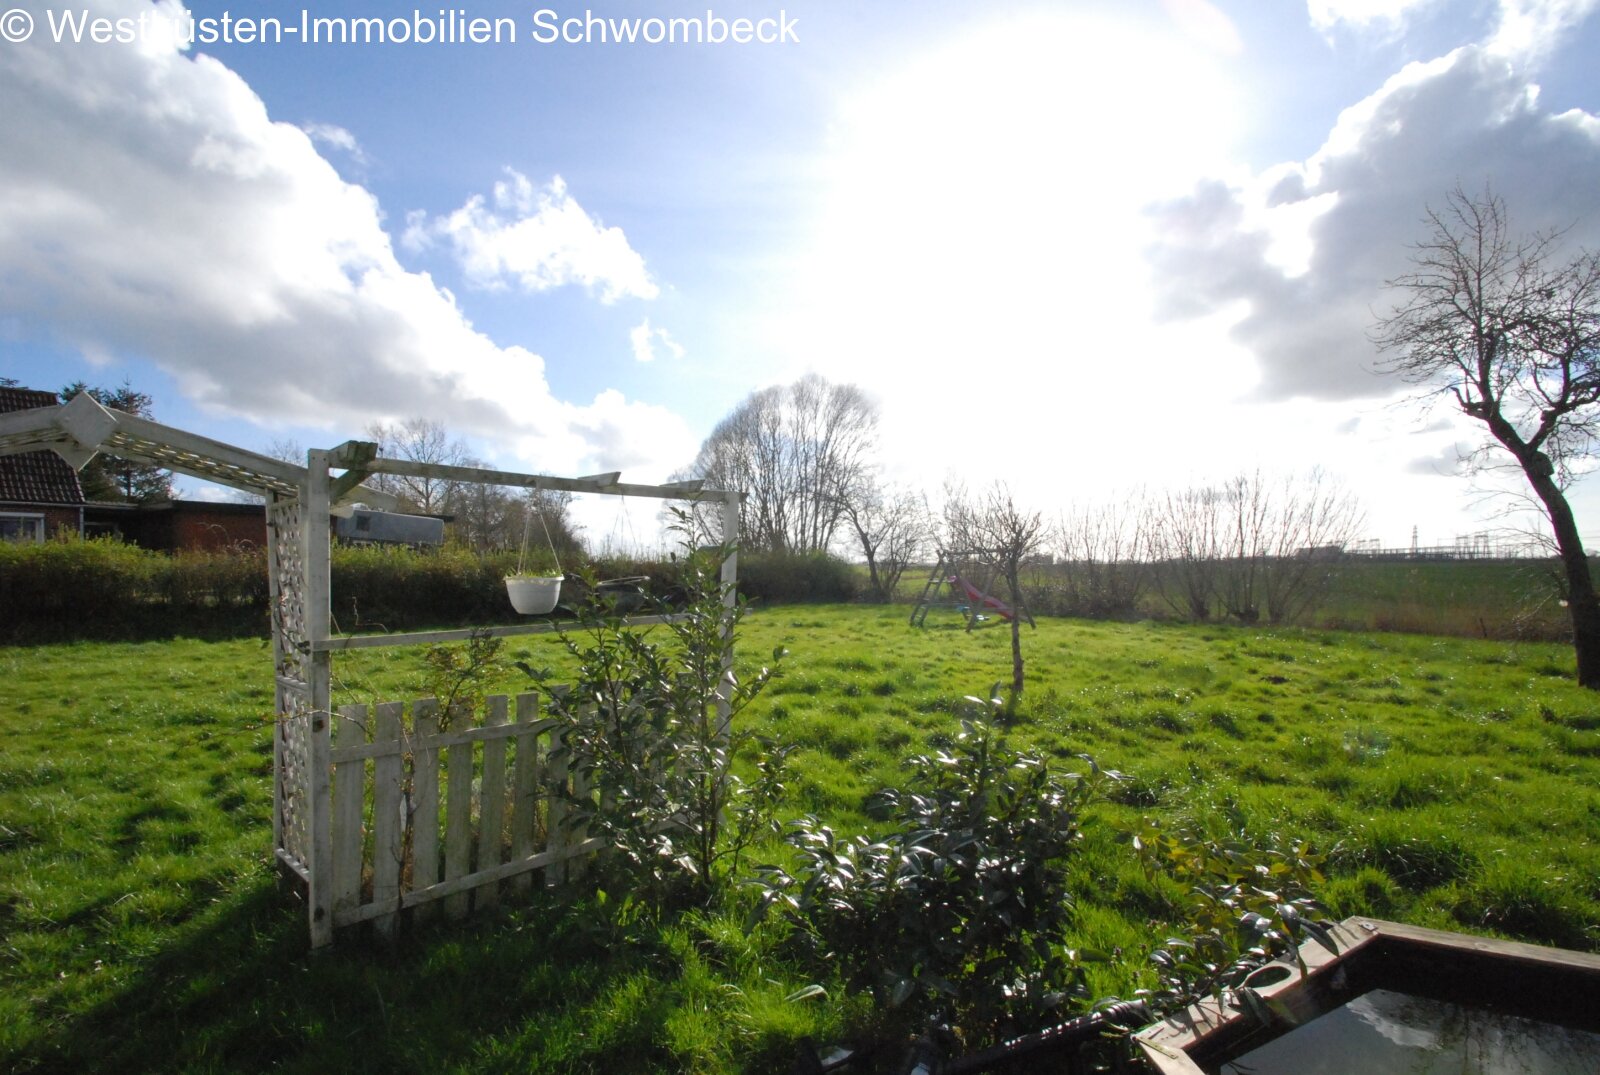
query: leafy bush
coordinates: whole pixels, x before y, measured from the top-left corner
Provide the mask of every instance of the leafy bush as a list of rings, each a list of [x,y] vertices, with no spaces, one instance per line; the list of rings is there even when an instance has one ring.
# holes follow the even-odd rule
[[[815,602],[845,602],[854,600],[859,595],[860,579],[848,563],[825,554],[800,555],[769,553],[741,555],[739,562],[739,591],[747,600],[772,604]]]
[[[552,757],[569,764],[575,791],[569,798],[568,824],[605,839],[615,852],[608,867],[620,871],[624,890],[658,907],[714,896],[737,871],[743,851],[764,831],[783,791],[783,763],[788,750],[759,739],[735,721],[739,713],[764,690],[785,651],[773,651],[773,664],[741,679],[733,671],[733,646],[745,605],[724,606],[719,571],[728,549],[694,551],[681,561],[685,606],[668,626],[669,644],[654,642],[649,633],[622,626],[588,574],[589,598],[579,608],[580,631],[560,636],[580,668],[570,690],[556,684],[554,674],[520,665],[550,696],[549,713],[566,724]],[[748,784],[734,769],[740,755],[748,756],[758,776]]]
[[[757,871],[763,911],[776,905],[797,930],[797,940],[818,966],[838,969],[853,988],[870,990],[881,1007],[900,1009],[907,1020],[940,1013],[968,1032],[1039,1026],[1047,1013],[1085,990],[1080,961],[1092,955],[1068,950],[1062,945],[1074,903],[1065,885],[1067,856],[1080,837],[1080,814],[1106,776],[1090,760],[1086,773],[1057,773],[1039,756],[1011,751],[994,723],[977,718],[962,720],[962,731],[948,751],[912,759],[912,790],[885,789],[874,796],[869,809],[892,827],[882,838],[842,838],[810,816],[793,823],[790,839],[800,858],[792,872],[773,865]]]
[[[1169,876],[1184,893],[1176,914],[1184,932],[1167,938],[1151,955],[1160,983],[1154,990],[1140,991],[1160,1011],[1175,1011],[1209,995],[1236,994],[1248,1003],[1252,996],[1241,986],[1251,971],[1273,959],[1291,955],[1298,961],[1298,946],[1309,936],[1335,952],[1326,924],[1316,921],[1323,909],[1309,894],[1310,884],[1323,882],[1322,857],[1304,841],[1271,834],[1258,843],[1240,832],[1217,837],[1193,822],[1168,829],[1147,817],[1133,843],[1149,876]]]
[[[381,625],[393,630],[402,626],[454,622],[498,622],[512,617],[502,578],[514,568],[514,558],[507,556],[482,558],[459,545],[421,551],[402,546],[334,546],[331,563],[332,611],[339,628],[349,631]]]
[[[43,543],[0,543],[0,605],[34,619],[117,617],[125,614],[128,607],[148,592],[161,556],[108,537],[85,539],[67,534]]]
[[[152,596],[160,599],[173,608],[187,610],[236,607],[266,608],[268,598],[268,580],[265,549],[243,546],[221,550],[183,550],[171,555],[152,553],[150,577]]]

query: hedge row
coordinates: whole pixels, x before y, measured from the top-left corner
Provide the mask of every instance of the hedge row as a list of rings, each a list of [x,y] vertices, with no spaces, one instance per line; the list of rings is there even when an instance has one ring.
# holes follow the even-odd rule
[[[93,638],[266,635],[268,630],[268,589],[265,556],[261,549],[167,554],[145,550],[108,538],[66,539],[37,544],[0,544],[0,606],[9,612],[0,621],[0,642]],[[514,553],[479,556],[458,546],[420,552],[402,547],[335,547],[332,558],[332,611],[337,631],[412,629],[430,625],[516,622],[501,579],[516,566]],[[858,583],[848,565],[830,558],[746,555],[740,561],[740,591],[750,601],[767,604],[852,600]],[[648,576],[650,593],[668,601],[676,590],[677,562],[611,559],[592,564],[597,577]]]

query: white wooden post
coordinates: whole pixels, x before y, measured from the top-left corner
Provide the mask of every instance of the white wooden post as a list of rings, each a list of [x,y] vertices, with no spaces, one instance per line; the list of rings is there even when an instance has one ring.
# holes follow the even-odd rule
[[[310,708],[309,747],[309,826],[310,846],[308,910],[312,948],[332,943],[334,926],[332,913],[333,859],[331,812],[331,654],[313,646],[309,655],[308,680]],[[327,637],[331,621],[329,452],[315,449],[308,451],[308,471],[302,496],[303,586],[307,635],[312,641]]]
[[[278,621],[282,614],[279,565],[278,530],[274,516],[274,511],[282,497],[276,493],[268,493],[265,511],[267,525],[268,605],[273,621],[270,631],[273,649],[274,699],[275,724],[272,732],[273,748],[273,763],[272,848],[275,855],[280,854],[286,845],[283,817],[286,792],[285,787],[283,737],[279,723],[283,721],[291,708],[282,679],[285,665],[284,633]]]
[[[718,712],[718,735],[725,736],[729,733],[731,720],[730,679],[733,673],[733,655],[731,641],[733,626],[733,612],[737,603],[738,545],[740,538],[740,510],[742,494],[731,491],[723,493],[721,512],[721,542],[729,551],[721,567],[722,602],[725,610],[722,627],[722,638],[724,643],[722,664],[723,684],[719,691]]]

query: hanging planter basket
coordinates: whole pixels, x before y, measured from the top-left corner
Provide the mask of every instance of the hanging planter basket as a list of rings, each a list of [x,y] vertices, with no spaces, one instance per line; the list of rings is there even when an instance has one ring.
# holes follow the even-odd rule
[[[557,577],[512,575],[505,578],[507,593],[514,610],[522,615],[541,615],[553,611],[559,601],[563,577]]]
[[[516,573],[505,577],[508,596],[515,611],[523,615],[542,615],[552,612],[559,601],[563,579],[558,556],[542,509],[536,509],[556,573],[552,575],[527,575],[529,547],[534,510],[525,515],[523,538]],[[530,502],[530,508],[537,507]]]

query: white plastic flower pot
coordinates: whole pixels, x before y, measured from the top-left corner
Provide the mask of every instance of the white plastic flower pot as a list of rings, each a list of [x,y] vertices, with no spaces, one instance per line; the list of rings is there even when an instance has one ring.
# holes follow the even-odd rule
[[[554,609],[559,599],[562,581],[561,576],[551,577],[507,576],[505,580],[508,596],[513,607],[518,614],[531,615],[547,614]]]

